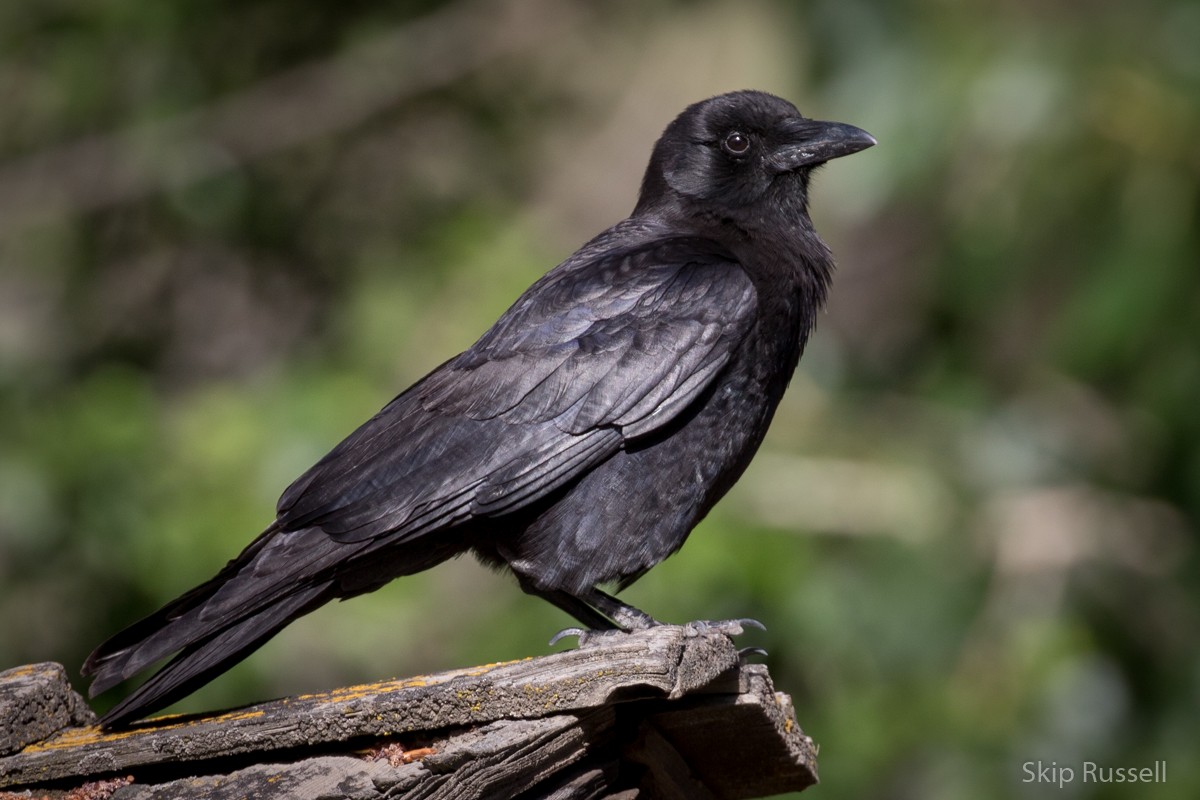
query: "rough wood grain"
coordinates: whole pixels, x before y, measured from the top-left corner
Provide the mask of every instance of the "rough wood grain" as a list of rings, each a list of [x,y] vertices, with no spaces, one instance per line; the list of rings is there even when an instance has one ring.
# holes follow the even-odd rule
[[[700,697],[678,709],[669,706],[648,719],[649,724],[680,752],[694,754],[703,753],[704,757],[687,760],[692,775],[718,798],[751,798],[780,792],[778,786],[786,784],[802,788],[816,781],[813,742],[800,731],[789,695],[775,692],[765,666],[747,664],[737,672],[737,690],[715,695],[705,700]],[[773,765],[770,772],[746,768],[756,763]],[[711,742],[722,742],[720,747],[711,747]]]
[[[67,727],[94,723],[96,718],[83,700],[71,689],[62,665],[46,662],[11,669],[0,673],[0,756],[17,751],[30,744],[44,739]]]
[[[736,646],[724,632],[666,625],[644,632],[594,638],[580,649],[537,658],[287,698],[215,715],[161,718],[108,734],[93,726],[68,728],[0,759],[0,788],[65,787],[113,775],[134,775],[134,783],[116,788],[111,800],[148,800],[179,796],[233,797],[458,798],[548,797],[735,798],[798,790],[816,781],[813,745],[800,730],[786,695],[776,695],[764,666],[740,664]],[[52,788],[34,796],[53,796]]]

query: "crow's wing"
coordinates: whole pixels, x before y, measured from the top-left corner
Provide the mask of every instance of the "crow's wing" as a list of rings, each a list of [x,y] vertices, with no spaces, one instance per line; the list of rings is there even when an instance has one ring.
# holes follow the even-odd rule
[[[402,540],[476,516],[507,513],[536,500],[613,455],[627,440],[651,434],[676,416],[709,386],[753,324],[757,302],[753,284],[732,255],[707,241],[689,238],[670,238],[614,249],[595,243],[539,280],[470,349],[442,365],[385,407],[286,490],[278,505],[279,522],[284,531],[317,525],[339,541],[359,541],[384,534]]]

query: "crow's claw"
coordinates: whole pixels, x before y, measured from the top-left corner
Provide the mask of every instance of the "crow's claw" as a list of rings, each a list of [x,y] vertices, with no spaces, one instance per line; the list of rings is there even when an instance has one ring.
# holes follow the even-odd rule
[[[768,656],[768,651],[760,647],[746,647],[748,648],[743,648],[738,651],[739,660],[744,661],[750,656],[757,656],[764,657]]]
[[[581,648],[585,643],[591,631],[578,627],[569,627],[556,632],[549,641],[548,645],[553,646],[558,643],[561,639],[573,636],[578,637],[578,644]]]
[[[578,637],[578,645],[580,649],[614,636],[628,636],[630,632],[619,629],[609,629],[591,630],[579,627],[570,627],[560,631],[553,636],[548,644],[552,646],[564,638],[572,636]]]

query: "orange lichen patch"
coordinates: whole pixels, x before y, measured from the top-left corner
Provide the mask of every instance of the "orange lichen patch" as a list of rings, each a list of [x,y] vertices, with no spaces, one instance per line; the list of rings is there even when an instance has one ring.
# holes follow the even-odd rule
[[[222,722],[224,723],[256,718],[264,716],[266,710],[258,709],[251,709],[249,710],[228,712],[220,715],[195,720],[195,722]],[[188,722],[182,724],[185,726],[192,723]]]
[[[459,674],[470,676],[477,676],[485,674],[497,668],[507,666],[532,660],[533,657],[523,657],[525,658],[497,662],[493,662],[475,667],[468,670],[462,670]]]
[[[290,699],[296,701],[313,701],[317,702],[353,700],[365,697],[391,693],[405,689],[425,686],[438,683],[433,676],[419,676],[405,679],[399,679],[362,684],[346,687],[342,687],[325,692],[302,694]]]
[[[115,741],[136,735],[137,731],[105,732],[97,725],[67,729],[43,741],[32,743],[23,749],[21,753],[30,753],[71,748],[100,742]]]
[[[123,740],[140,736],[160,733],[163,731],[216,722],[227,723],[264,716],[265,711],[256,709],[235,711],[213,716],[196,718],[185,718],[180,715],[173,715],[156,718],[148,725],[122,731],[104,731],[97,725],[69,728],[43,741],[28,745],[22,752],[29,753],[67,749]],[[166,720],[168,724],[158,724]]]
[[[30,664],[6,670],[2,674],[6,677],[23,677],[32,675],[46,670],[41,664]]]
[[[412,688],[441,685],[459,677],[479,677],[497,668],[531,660],[532,656],[526,658],[491,663],[464,670],[459,670],[431,675],[424,675],[401,679],[395,679],[338,688],[325,692],[302,694],[289,699],[289,701],[322,702],[353,700],[371,696],[383,695]]]

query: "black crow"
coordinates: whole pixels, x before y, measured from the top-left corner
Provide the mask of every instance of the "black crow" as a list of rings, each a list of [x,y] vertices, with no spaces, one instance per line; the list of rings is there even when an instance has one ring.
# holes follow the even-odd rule
[[[486,564],[511,569],[523,590],[544,598],[592,629],[641,629],[658,623],[597,587],[612,584],[622,589],[680,548],[693,528],[741,475],[762,441],[826,297],[834,261],[807,216],[809,176],[817,165],[874,145],[873,137],[853,126],[804,118],[791,103],[763,92],[740,91],[695,103],[673,120],[655,145],[633,215],[600,234],[531,286],[478,341],[399,395],[292,484],[278,502],[276,520],[216,576],[101,644],[83,665],[94,696],[173,654],[174,658],[102,718],[108,728],[135,719],[181,698],[242,659],[293,620],[336,598],[357,596],[470,550]]]

